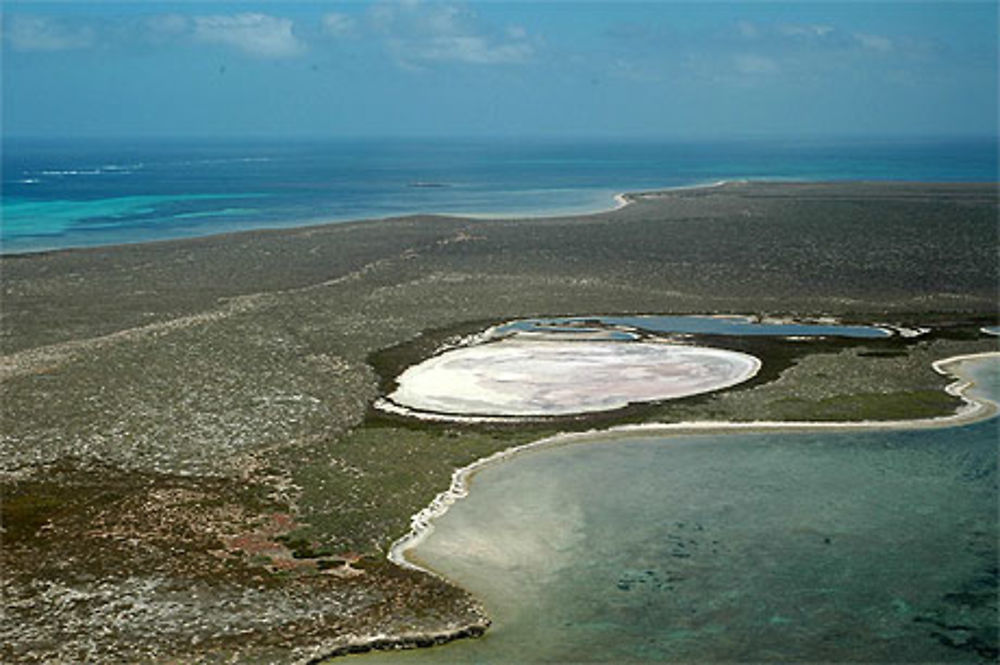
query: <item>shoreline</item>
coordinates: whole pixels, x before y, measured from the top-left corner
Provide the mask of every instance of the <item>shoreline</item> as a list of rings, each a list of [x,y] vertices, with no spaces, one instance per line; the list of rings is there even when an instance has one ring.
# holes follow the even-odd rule
[[[649,189],[620,191],[611,195],[611,205],[603,204],[596,207],[538,210],[521,213],[495,213],[415,211],[384,217],[339,217],[306,218],[282,224],[267,224],[239,229],[222,230],[200,234],[171,236],[105,244],[43,247],[9,251],[0,242],[0,261],[71,252],[98,252],[136,246],[194,242],[235,237],[247,234],[271,234],[292,233],[329,227],[391,222],[416,218],[434,218],[477,221],[502,220],[507,221],[556,219],[568,217],[589,217],[612,213],[623,209],[645,198],[655,198],[688,191],[720,189],[732,186],[759,185],[874,185],[897,186],[931,185],[950,186],[971,186],[997,183],[990,181],[953,182],[949,181],[867,180],[815,180],[804,178],[732,177],[713,181]]]
[[[450,507],[469,494],[469,482],[476,473],[489,466],[509,460],[521,454],[546,447],[598,440],[611,437],[642,438],[657,435],[682,434],[703,434],[766,431],[777,431],[933,429],[964,425],[989,419],[1000,412],[1000,405],[990,399],[969,397],[967,391],[976,384],[971,378],[949,368],[965,361],[1000,357],[1000,350],[948,357],[934,361],[931,365],[937,373],[955,378],[944,389],[948,394],[962,398],[963,404],[952,415],[931,418],[906,420],[825,422],[821,421],[709,421],[621,425],[581,432],[565,432],[493,453],[453,472],[450,487],[436,496],[428,506],[412,516],[410,530],[390,545],[387,558],[391,563],[448,580],[437,573],[410,560],[406,553],[425,541],[434,531],[433,521],[447,513]]]
[[[106,244],[45,247],[8,251],[0,244],[0,259],[24,257],[70,251],[101,250],[138,245],[189,241],[250,233],[291,231],[335,225],[383,222],[416,217],[436,217],[454,219],[485,220],[509,220],[554,218],[570,216],[584,217],[609,213],[619,210],[646,196],[664,192],[717,188],[732,183],[747,183],[755,181],[748,179],[724,179],[717,181],[651,189],[628,190],[614,193],[611,197],[612,204],[566,208],[540,209],[523,212],[448,212],[415,210],[386,217],[366,216],[307,218],[285,224],[267,224],[240,229],[211,232],[200,234],[172,236]],[[588,190],[579,190],[582,194]],[[796,182],[811,182],[804,180]]]
[[[152,653],[194,659],[216,652],[231,659],[303,662],[365,649],[416,646],[461,637],[468,626],[487,625],[474,597],[440,577],[414,572],[386,559],[390,546],[411,528],[412,517],[451,484],[455,468],[567,430],[609,427],[642,420],[612,418],[535,427],[434,428],[371,413],[383,381],[437,349],[497,323],[535,317],[742,314],[757,317],[825,318],[931,328],[926,344],[892,343],[867,354],[868,342],[822,342],[822,350],[839,353],[811,358],[818,347],[789,343],[782,353],[811,360],[785,384],[725,404],[648,412],[647,421],[844,420],[953,416],[963,403],[940,392],[952,381],[927,370],[936,359],[997,350],[996,339],[976,331],[995,322],[995,259],[982,239],[995,231],[996,188],[872,186],[761,183],[659,195],[613,213],[591,216],[497,222],[425,217],[228,234],[183,240],[10,257],[7,294],[3,388],[12,410],[2,440],[15,509],[6,564],[16,613],[6,634],[13,649],[49,660],[129,661]],[[156,613],[120,616],[128,641],[100,632],[104,617],[117,615],[122,597]],[[833,409],[778,407],[785,397],[821,398],[828,394],[847,398]],[[57,611],[70,596],[96,610],[67,626]],[[337,560],[358,555],[369,578],[347,580]],[[174,583],[198,589],[184,608],[172,605]],[[659,437],[659,432],[625,430],[591,437]],[[955,234],[948,260],[939,257],[935,241]],[[407,551],[413,563],[435,567],[419,548]],[[994,381],[994,360],[973,375]],[[720,430],[717,423],[685,425],[693,431]],[[966,429],[930,434],[945,443]],[[216,548],[215,533],[225,534],[226,558]],[[163,583],[140,585],[136,577],[152,574]],[[996,420],[971,430],[992,435]],[[810,219],[829,214],[830,225],[815,226]],[[276,634],[291,650],[274,652]],[[875,281],[858,271],[870,261]],[[774,241],[764,248],[754,244],[764,234]],[[860,205],[877,224],[854,213]],[[694,443],[726,442],[711,435]]]

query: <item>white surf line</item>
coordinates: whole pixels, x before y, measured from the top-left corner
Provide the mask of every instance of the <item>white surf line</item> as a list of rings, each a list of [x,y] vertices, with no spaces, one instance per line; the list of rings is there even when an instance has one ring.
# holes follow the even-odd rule
[[[941,428],[983,420],[998,413],[998,404],[990,400],[970,397],[967,393],[975,381],[947,369],[964,361],[988,358],[1000,358],[1000,352],[984,352],[950,357],[932,362],[933,369],[943,375],[957,378],[944,389],[947,393],[961,398],[964,403],[954,414],[940,417],[908,420],[823,422],[819,421],[702,421],[675,423],[654,423],[616,426],[601,430],[561,433],[491,454],[453,472],[450,487],[436,496],[428,506],[411,517],[411,528],[405,535],[393,542],[388,551],[388,560],[400,566],[434,575],[438,574],[406,559],[406,552],[422,543],[434,530],[433,521],[445,514],[454,503],[468,495],[470,477],[480,470],[490,465],[508,460],[522,453],[547,446],[604,439],[610,436],[631,435],[642,437],[659,434],[702,433],[741,431],[872,430]]]

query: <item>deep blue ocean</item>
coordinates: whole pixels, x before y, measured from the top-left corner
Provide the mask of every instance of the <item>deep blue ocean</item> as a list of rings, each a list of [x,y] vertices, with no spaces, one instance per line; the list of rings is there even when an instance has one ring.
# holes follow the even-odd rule
[[[555,140],[368,139],[346,140],[53,140],[5,139],[3,145],[1,246],[8,253],[181,238],[249,229],[296,226],[319,222],[387,217],[415,213],[469,214],[507,216],[586,212],[610,208],[617,192],[705,184],[725,179],[971,181],[997,181],[997,142],[996,138],[953,140],[842,140],[834,141],[751,140],[726,142]]]

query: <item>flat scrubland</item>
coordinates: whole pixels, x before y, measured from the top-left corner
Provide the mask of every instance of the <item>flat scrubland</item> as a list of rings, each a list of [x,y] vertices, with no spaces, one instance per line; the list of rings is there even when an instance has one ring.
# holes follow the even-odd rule
[[[733,183],[720,188],[652,193],[617,211],[586,216],[522,220],[479,220],[423,216],[3,258],[2,397],[3,619],[0,658],[7,662],[309,661],[379,634],[420,643],[477,630],[484,620],[473,598],[440,580],[388,564],[384,552],[409,526],[409,517],[448,485],[452,470],[496,451],[561,431],[624,423],[696,420],[833,420],[922,418],[952,413],[959,403],[941,390],[949,382],[930,368],[937,358],[998,348],[979,328],[997,322],[997,187],[993,185]],[[765,362],[754,380],[725,391],[583,418],[563,418],[516,425],[461,425],[419,422],[372,411],[372,400],[391,389],[394,376],[451,339],[515,317],[628,313],[726,313],[802,317],[835,316],[844,321],[929,327],[917,338],[783,340],[698,336],[694,342],[750,352]]]

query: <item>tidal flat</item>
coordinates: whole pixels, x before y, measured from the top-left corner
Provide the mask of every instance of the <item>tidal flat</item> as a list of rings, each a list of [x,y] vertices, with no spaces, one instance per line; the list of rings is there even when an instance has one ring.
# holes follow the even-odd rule
[[[396,567],[384,558],[389,545],[409,528],[409,519],[448,485],[453,470],[501,450],[565,431],[643,422],[906,419],[946,415],[959,405],[930,363],[943,357],[997,350],[997,338],[980,330],[997,324],[996,185],[732,183],[719,188],[630,195],[631,205],[608,213],[543,219],[482,220],[426,216],[215,236],[190,240],[3,257],[2,431],[4,661],[182,661],[305,662],[367,646],[420,645],[484,631],[488,621],[474,597],[436,577]],[[785,340],[695,335],[697,343],[749,353],[764,363],[754,379],[728,390],[586,417],[568,417],[517,425],[430,423],[373,411],[374,399],[391,391],[394,377],[453,339],[517,318],[649,314],[747,314],[928,328],[917,338]]]

